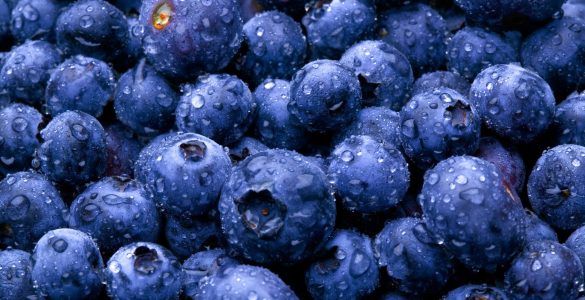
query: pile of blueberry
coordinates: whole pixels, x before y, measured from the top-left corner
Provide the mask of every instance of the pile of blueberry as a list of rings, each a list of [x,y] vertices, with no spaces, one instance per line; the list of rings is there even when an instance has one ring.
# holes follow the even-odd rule
[[[0,0],[0,299],[389,299],[585,299],[585,0]]]

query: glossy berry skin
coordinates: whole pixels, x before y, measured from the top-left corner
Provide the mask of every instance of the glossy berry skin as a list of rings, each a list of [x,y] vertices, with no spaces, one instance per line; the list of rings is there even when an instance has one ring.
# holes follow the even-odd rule
[[[325,3],[318,2],[308,6],[308,10],[302,21],[307,33],[310,49],[314,58],[323,58],[338,59],[344,51],[357,42],[371,34],[373,28],[375,24],[376,16],[375,8],[372,0],[332,0]]]
[[[103,177],[101,180],[91,185],[75,198],[70,207],[69,227],[88,233],[100,247],[102,253],[109,254],[113,253],[120,247],[136,241],[148,241],[155,242],[158,238],[160,223],[158,212],[152,194],[145,190],[141,183],[128,177]]]
[[[435,239],[468,268],[484,270],[488,272],[494,272],[500,267],[510,262],[514,255],[522,249],[525,239],[525,218],[522,206],[505,188],[495,166],[484,160],[469,156],[457,156],[444,160],[426,172],[422,191],[419,197],[423,212],[423,218],[429,231],[434,235]]]
[[[399,150],[393,145],[381,143],[368,136],[351,136],[336,146],[331,155],[327,175],[334,184],[335,191],[346,209],[363,213],[372,213],[385,211],[397,205],[405,195],[410,183],[410,175],[407,162]]]
[[[214,276],[218,273],[222,272],[225,268],[239,265],[239,262],[227,255],[223,249],[218,248],[194,253],[186,260],[184,262],[182,266],[183,280],[183,295],[189,299],[196,299],[195,296],[199,288],[199,284],[201,280],[207,277]]]
[[[355,70],[354,74],[360,78],[363,104],[369,106],[381,106],[388,107],[398,112],[407,100],[414,80],[412,69],[410,63],[405,55],[395,48],[382,41],[367,40],[354,45],[346,51],[340,59],[340,63]]]
[[[379,142],[399,148],[401,147],[400,136],[400,117],[399,113],[385,107],[368,107],[360,110],[357,115],[355,120],[348,126],[338,133],[334,140],[336,145],[352,135],[367,135]]]
[[[146,0],[142,2],[139,20],[144,29],[143,47],[146,57],[151,65],[160,73],[170,78],[178,80],[190,80],[202,72],[214,73],[227,66],[238,50],[243,37],[239,1],[234,0],[220,1],[204,1]]]
[[[416,80],[413,87],[412,96],[426,91],[431,92],[435,89],[443,87],[449,88],[454,90],[464,95],[468,95],[471,86],[469,82],[462,76],[456,73],[451,72],[447,71],[435,71],[433,72],[425,73]]]
[[[40,238],[32,254],[32,279],[38,291],[49,299],[98,299],[101,288],[100,274],[104,265],[97,246],[88,234],[72,229],[62,228],[48,232]]]
[[[449,292],[443,299],[446,300],[468,300],[472,299],[493,300],[507,300],[509,299],[506,293],[502,290],[498,288],[485,285],[468,284],[459,287]]]
[[[146,298],[161,299],[178,299],[181,287],[182,279],[181,265],[177,258],[167,249],[155,243],[141,242],[137,242],[125,246],[119,249],[110,259],[107,264],[104,274],[109,296],[113,299],[142,299]]]
[[[41,132],[43,142],[36,152],[42,172],[51,180],[60,183],[70,185],[82,184],[99,177],[105,172],[106,154],[106,144],[105,131],[99,122],[93,117],[85,113],[77,111],[67,111],[54,117]]]
[[[39,39],[52,41],[54,38],[54,31],[55,23],[64,3],[57,0],[25,0],[23,1],[18,1],[12,11],[10,21],[11,27],[10,27],[12,35],[18,42],[22,43],[29,39],[39,40]]]
[[[497,65],[484,69],[474,80],[471,87],[469,100],[478,110],[481,115],[484,125],[505,139],[511,140],[515,143],[528,143],[533,140],[547,129],[554,117],[555,99],[550,86],[536,73],[513,64]]]
[[[126,63],[120,62],[123,66],[133,65],[140,59],[144,57],[144,52],[142,46],[142,40],[144,32],[144,28],[140,24],[137,16],[132,15],[127,17],[128,27],[129,32],[128,35],[128,40],[126,46],[126,51],[127,59]]]
[[[391,280],[396,282],[399,290],[410,295],[421,297],[425,295],[434,294],[443,289],[454,270],[454,266],[450,256],[436,243],[428,232],[423,221],[417,218],[400,218],[387,223],[373,241],[374,253],[382,270],[386,272]]]
[[[39,238],[49,231],[57,228],[66,227],[67,223],[65,219],[67,214],[67,208],[58,191],[45,176],[32,172],[18,172],[7,176],[4,180],[0,181],[0,248],[4,249],[8,247],[30,251]]]
[[[128,24],[124,15],[120,10],[108,2],[101,0],[83,0],[74,3],[67,7],[58,17],[55,27],[57,45],[65,54],[70,55],[82,54],[88,56],[101,60],[109,62],[120,61],[125,59],[125,49],[128,39]]]
[[[268,146],[271,147],[295,150],[303,147],[306,143],[306,131],[295,122],[287,107],[290,101],[290,85],[289,81],[268,79],[258,86],[254,92],[253,96],[258,106],[255,122],[255,131],[261,141]]]
[[[42,115],[35,109],[29,106],[18,103],[14,103],[0,110],[0,174],[4,175],[26,169],[31,167],[31,163],[35,149],[40,145],[37,135],[42,122]]]
[[[195,84],[184,86],[176,111],[176,124],[180,131],[199,133],[223,145],[227,145],[237,142],[244,134],[253,121],[256,105],[248,86],[236,76],[224,74],[201,75]]]
[[[527,187],[529,200],[535,212],[545,221],[554,227],[564,230],[574,230],[585,224],[585,206],[584,199],[585,188],[580,182],[585,175],[585,171],[581,165],[585,163],[582,156],[585,156],[585,147],[577,145],[566,144],[554,147],[544,152],[535,165],[529,177]]]
[[[526,168],[522,157],[516,148],[507,145],[503,145],[499,140],[493,137],[486,136],[481,138],[477,152],[473,155],[494,164],[502,176],[503,183],[507,188],[515,190],[519,195],[524,187],[526,175]]]
[[[61,55],[53,45],[44,41],[29,41],[11,50],[7,57],[3,59],[4,63],[0,71],[0,90],[4,90],[8,97],[12,101],[20,101],[30,105],[38,105],[43,102],[45,88],[51,72],[62,60]]]
[[[221,190],[231,171],[231,165],[228,155],[220,145],[201,135],[190,133],[178,133],[154,142],[154,144],[143,149],[135,165],[135,177],[142,182],[154,193],[157,204],[161,206],[165,213],[179,217],[190,217],[196,215],[203,215],[216,205]]]
[[[96,59],[80,55],[76,55],[60,64],[50,75],[45,92],[45,107],[50,115],[55,116],[69,110],[75,110],[84,112],[97,118],[102,115],[103,109],[106,104],[113,96],[116,83],[112,69],[104,62]]]
[[[585,227],[580,227],[572,233],[567,239],[564,244],[567,248],[571,249],[578,257],[585,271]]]
[[[552,241],[541,241],[528,244],[522,253],[515,258],[505,275],[505,286],[509,294],[511,299],[575,299],[579,293],[579,286],[583,284],[583,268],[578,256],[571,250],[565,246]]]
[[[310,265],[305,274],[305,279],[309,292],[314,299],[338,299],[342,298],[351,299],[355,299],[364,297],[372,293],[378,285],[379,281],[379,273],[372,248],[371,239],[367,236],[353,231],[345,230],[340,230],[335,232],[331,239],[325,246],[323,250],[324,255],[315,262]]]
[[[446,47],[445,42],[447,38],[446,34],[447,30],[445,21],[437,11],[427,5],[418,3],[405,6],[398,9],[387,10],[381,13],[378,23],[377,37],[382,40],[395,47],[401,52],[406,55],[410,62],[415,74],[421,74],[442,67],[446,61]]]
[[[175,255],[181,259],[186,259],[192,254],[201,250],[205,247],[218,245],[221,234],[218,212],[213,210],[208,213],[208,216],[199,216],[192,218],[178,218],[170,216],[167,218],[164,231],[166,240],[170,249]]]
[[[311,132],[330,132],[338,130],[352,121],[362,104],[360,84],[352,69],[331,60],[317,60],[306,65],[294,75],[290,88],[291,94],[291,100],[288,105],[288,109],[296,122]]]
[[[447,65],[449,69],[456,73],[460,74],[468,80],[471,81],[475,78],[477,74],[487,67],[498,64],[505,64],[518,61],[518,54],[511,43],[505,40],[502,36],[479,27],[466,27],[456,32],[449,42],[447,57],[448,60]]]
[[[145,60],[141,60],[139,64],[134,68],[126,72],[119,78],[114,95],[114,107],[117,119],[135,132],[140,135],[152,136],[162,132],[168,131],[172,126],[174,122],[174,114],[179,98],[178,94],[172,87],[168,81],[160,75],[151,67],[146,64]]]
[[[531,242],[544,240],[548,240],[558,242],[558,238],[556,233],[554,229],[548,224],[539,218],[536,214],[532,212],[527,210],[526,217],[526,242],[527,244]]]
[[[481,122],[479,113],[466,97],[455,91],[448,88],[440,88],[430,92],[425,92],[414,96],[402,109],[400,113],[400,127],[402,146],[406,155],[421,169],[425,169],[444,159],[453,155],[460,155],[472,153],[478,148],[479,142]]]
[[[260,264],[290,265],[314,257],[323,246],[333,230],[336,212],[335,205],[325,173],[316,165],[294,152],[285,150],[268,150],[248,157],[234,169],[230,178],[222,190],[219,206],[222,230],[230,248],[238,255]]]
[[[583,20],[585,20],[585,3],[581,0],[569,0],[564,3],[562,7],[563,15],[565,17],[571,17]]]
[[[245,136],[239,140],[239,142],[229,147],[229,155],[230,159],[234,165],[242,161],[249,156],[257,153],[263,151],[270,149],[261,142],[255,139],[250,137]]]
[[[224,268],[222,272],[218,272],[203,278],[199,283],[199,287],[196,294],[192,299],[206,300],[219,299],[245,299],[251,295],[252,298],[259,297],[256,299],[286,299],[295,300],[299,299],[289,287],[276,275],[267,269],[260,267],[248,265],[235,265]],[[230,286],[230,289],[226,289],[225,286]]]
[[[131,130],[119,123],[114,123],[109,125],[105,128],[106,138],[106,144],[107,160],[105,176],[132,175],[135,161],[137,160],[142,147],[142,143],[135,139]]]
[[[11,249],[0,251],[0,298],[10,300],[26,299],[35,295],[33,288],[31,277],[32,266],[31,259],[31,255],[27,252],[21,250]]]
[[[556,145],[567,144],[575,144],[585,146],[585,95],[576,95],[565,100],[556,106],[554,119],[551,125],[552,132],[551,137]]]
[[[264,13],[258,14],[244,24],[243,31],[244,36],[243,47],[244,49],[236,59],[236,68],[241,77],[255,86],[267,78],[280,79],[289,79],[295,71],[304,65],[307,49],[307,42],[300,25],[289,16],[279,11],[270,11]]]
[[[523,65],[534,70],[549,83],[555,92],[563,96],[575,90],[583,88],[585,65],[584,51],[585,43],[585,20],[578,19],[570,17],[565,17],[556,20],[527,36],[522,46],[521,57]]]

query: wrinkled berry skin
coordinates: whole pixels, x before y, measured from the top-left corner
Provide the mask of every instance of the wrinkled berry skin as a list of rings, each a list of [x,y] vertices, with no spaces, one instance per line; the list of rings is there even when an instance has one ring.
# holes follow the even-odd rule
[[[578,256],[571,250],[565,246],[553,241],[541,241],[528,244],[522,253],[515,258],[505,275],[505,286],[511,299],[576,299],[579,292],[579,286],[583,284],[583,268]]]
[[[423,211],[423,215],[427,228],[443,246],[468,268],[484,270],[488,272],[493,272],[510,262],[514,255],[522,249],[525,239],[525,218],[522,206],[506,189],[502,183],[501,176],[494,165],[484,160],[469,156],[457,156],[444,160],[425,173],[423,188],[419,198]]]
[[[24,0],[22,1],[18,1],[12,11],[10,20],[12,36],[20,43],[22,43],[29,39],[40,40],[38,39],[53,41],[54,39],[54,29],[57,18],[64,3],[56,0]]]
[[[109,254],[113,253],[120,247],[136,241],[148,241],[155,242],[158,238],[160,222],[158,212],[152,194],[146,191],[141,183],[127,177],[103,177],[101,180],[91,185],[75,198],[70,207],[69,227],[88,233],[100,247],[102,253]]]
[[[372,213],[386,211],[395,206],[402,200],[408,189],[410,181],[410,175],[407,162],[399,150],[393,145],[381,143],[368,136],[351,136],[336,146],[331,156],[327,174],[330,180],[334,182],[334,188],[346,209],[362,213]]]
[[[20,101],[30,105],[40,105],[43,101],[45,88],[51,72],[62,60],[61,55],[53,45],[44,41],[28,41],[23,44],[13,49],[3,60],[3,65],[0,71],[0,91],[5,90],[4,92],[11,101]]]
[[[31,278],[32,264],[31,259],[31,255],[25,251],[13,249],[9,249],[0,251],[0,298],[10,300],[26,299],[35,296]]]
[[[231,163],[227,154],[221,146],[213,141],[201,135],[190,133],[177,133],[156,141],[142,150],[135,165],[135,175],[137,179],[145,184],[149,190],[153,192],[158,205],[168,214],[178,217],[190,217],[196,215],[203,215],[216,205],[221,190],[231,171]]]
[[[495,300],[507,300],[509,299],[505,292],[498,288],[485,285],[468,284],[459,287],[451,291],[446,295],[444,296],[443,300],[468,300],[472,299]]]
[[[192,218],[178,218],[170,216],[167,218],[165,226],[165,237],[170,250],[180,259],[186,259],[192,254],[208,246],[216,246],[221,236],[221,230],[219,224],[218,211],[212,210],[208,216],[199,216]]]
[[[37,156],[40,161],[40,169],[50,180],[69,185],[75,185],[82,184],[99,177],[105,172],[106,164],[106,143],[105,132],[98,120],[88,114],[77,111],[67,111],[54,117],[41,132],[43,142],[37,151]]]
[[[50,230],[68,226],[65,218],[67,214],[67,208],[58,191],[45,176],[32,172],[18,172],[7,176],[4,180],[0,181],[0,249],[8,247],[30,251],[39,238]]]
[[[529,177],[527,187],[529,200],[535,212],[545,221],[554,227],[564,230],[574,230],[585,224],[585,187],[581,182],[585,175],[585,170],[581,165],[585,164],[583,157],[585,154],[585,147],[577,145],[566,144],[554,147],[544,152],[535,165]]]
[[[288,105],[288,109],[297,123],[314,132],[327,132],[338,131],[353,120],[362,103],[360,84],[352,69],[331,60],[317,60],[306,65],[293,76],[290,89],[291,95],[291,100]]]
[[[398,9],[393,9],[382,12],[378,22],[377,37],[382,40],[393,46],[406,55],[410,62],[413,70],[415,74],[420,74],[440,68],[445,64],[446,60],[445,54],[447,49],[445,43],[447,30],[446,23],[439,13],[429,6],[420,3],[404,6]]]
[[[551,139],[553,139],[555,145],[568,144],[575,144],[585,146],[585,95],[576,95],[565,100],[556,106],[554,119],[551,125],[552,134],[551,135]]]
[[[101,0],[84,0],[75,2],[65,9],[58,17],[55,27],[57,45],[65,54],[70,55],[82,54],[91,57],[108,62],[121,61],[125,60],[126,50],[126,46],[128,39],[128,23],[123,13],[117,8],[108,2]]]
[[[309,292],[314,299],[337,299],[341,298],[354,299],[364,297],[372,293],[378,285],[379,279],[379,273],[372,248],[371,239],[367,236],[353,231],[345,230],[340,230],[335,233],[331,239],[323,249],[324,256],[310,265],[305,274],[305,279]]]
[[[223,145],[227,145],[237,142],[244,134],[253,121],[255,113],[256,104],[248,87],[244,82],[235,76],[225,74],[200,76],[194,85],[185,85],[176,110],[176,123],[179,130],[186,132],[193,132],[206,136]]]
[[[26,105],[18,103],[14,103],[0,110],[0,174],[4,175],[26,169],[31,168],[31,163],[35,149],[40,145],[37,135],[42,122],[42,115],[35,109]]]
[[[110,259],[107,264],[104,274],[105,279],[109,296],[113,299],[119,300],[128,299],[143,299],[148,298],[166,300],[178,299],[182,282],[182,275],[180,262],[169,250],[155,243],[141,242],[137,242],[125,246],[119,249]]]
[[[421,297],[425,295],[434,294],[443,289],[454,270],[454,266],[449,255],[437,244],[429,234],[422,219],[413,218],[402,218],[388,222],[373,242],[374,252],[378,260],[378,264],[398,286],[399,290],[410,295]]]
[[[517,143],[529,143],[546,130],[554,118],[555,100],[553,93],[549,85],[536,73],[513,64],[507,65],[497,65],[484,69],[474,80],[471,87],[469,99],[480,113],[484,125],[502,137]]]
[[[98,299],[101,288],[101,282],[100,275],[104,266],[103,261],[97,246],[90,236],[77,230],[66,228],[61,228],[49,232],[40,238],[32,254],[32,280],[38,287],[38,291],[50,299]]]
[[[462,76],[458,74],[452,72],[444,71],[435,71],[433,72],[425,73],[416,80],[413,87],[412,96],[426,91],[431,92],[438,88],[444,87],[452,89],[464,95],[468,95],[471,86],[469,82]]]
[[[242,24],[239,1],[234,0],[220,1],[204,1],[146,0],[141,3],[139,22],[144,28],[143,46],[146,57],[151,65],[160,73],[172,79],[179,80],[190,80],[202,72],[214,73],[227,66],[230,61],[239,49],[242,38]]]
[[[239,262],[227,255],[224,250],[219,248],[215,249],[207,250],[195,253],[185,260],[182,266],[183,280],[183,295],[189,299],[196,299],[195,296],[199,288],[200,281],[206,277],[213,276],[217,273],[222,272],[225,268],[239,265]]]
[[[399,111],[407,100],[414,81],[413,73],[409,61],[406,56],[397,49],[382,41],[378,41],[369,40],[355,44],[344,53],[340,60],[340,63],[350,68],[355,69],[355,75],[360,77],[363,104],[369,106],[381,106],[388,107],[395,111]]]
[[[233,170],[232,175],[222,190],[219,206],[222,228],[230,248],[242,257],[260,264],[269,264],[290,265],[307,259],[317,254],[332,233],[336,212],[335,205],[325,173],[317,166],[295,152],[284,150],[268,150],[248,157]]]
[[[399,113],[385,107],[368,107],[360,110],[357,115],[355,120],[347,127],[344,130],[340,131],[334,139],[335,144],[341,143],[344,140],[354,135],[367,135],[379,142],[399,148],[401,147],[400,136],[400,117]]]
[[[522,62],[525,67],[535,70],[541,77],[547,81],[556,93],[561,96],[565,96],[576,89],[581,90],[585,87],[584,83],[585,65],[585,20],[578,19],[570,17],[564,17],[550,23],[527,36],[522,46],[521,55]]]
[[[202,279],[199,284],[199,288],[193,299],[203,300],[226,299],[245,299],[252,295],[252,298],[257,297],[257,299],[286,299],[295,300],[299,299],[289,287],[276,275],[267,269],[260,267],[248,265],[235,265],[224,268],[222,272],[217,272]],[[225,289],[228,285],[231,289]]]
[[[493,137],[482,137],[480,140],[479,147],[474,156],[493,163],[501,174],[505,185],[509,188],[514,190],[519,194],[523,191],[526,175],[526,168],[522,156],[518,153],[517,149],[503,144],[497,139]]]
[[[103,61],[81,55],[77,55],[61,63],[51,74],[45,92],[45,107],[50,115],[55,116],[69,110],[75,110],[84,112],[97,118],[102,115],[103,109],[113,96],[116,83],[112,69]]]
[[[270,78],[277,79],[289,79],[296,70],[303,66],[305,61],[307,45],[306,39],[299,24],[286,14],[276,11],[271,11],[258,14],[244,24],[243,30],[244,38],[243,44],[245,48],[236,59],[236,68],[241,77],[254,86],[260,83],[265,79]]]
[[[421,169],[425,169],[444,159],[453,155],[461,155],[473,153],[478,148],[479,144],[481,122],[479,113],[466,97],[455,91],[448,88],[440,88],[430,92],[425,92],[414,96],[402,109],[400,113],[400,127],[402,146],[406,155]]]
[[[130,128],[139,135],[152,136],[169,130],[172,126],[174,122],[174,114],[179,98],[178,94],[172,87],[168,81],[160,75],[151,67],[145,64],[145,60],[142,60],[136,67],[126,72],[119,78],[114,95],[114,107],[118,120]]]

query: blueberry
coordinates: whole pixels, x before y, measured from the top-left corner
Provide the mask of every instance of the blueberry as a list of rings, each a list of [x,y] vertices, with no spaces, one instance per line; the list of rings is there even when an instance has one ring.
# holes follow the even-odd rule
[[[445,21],[437,11],[424,4],[417,3],[409,5],[393,10],[388,10],[381,13],[377,31],[377,37],[382,40],[395,47],[408,57],[415,74],[420,74],[440,68],[446,63],[446,37],[447,30]]]
[[[252,84],[257,85],[267,78],[274,78],[289,79],[296,70],[304,65],[307,45],[306,39],[299,24],[290,17],[281,12],[275,11],[271,11],[256,15],[243,25],[244,40],[241,53],[237,59],[236,66],[243,79]]]
[[[42,116],[36,109],[20,103],[14,103],[0,110],[0,174],[4,175],[26,169],[31,168],[31,163],[35,149],[41,144],[37,137],[42,121]]]
[[[99,177],[105,172],[106,162],[106,142],[105,131],[99,122],[93,117],[85,113],[77,111],[67,111],[54,117],[41,132],[43,141],[37,152],[37,156],[40,161],[40,167],[50,180],[69,185],[75,185],[82,184]]]
[[[253,138],[244,136],[239,142],[229,147],[229,156],[233,164],[236,164],[248,157],[248,156],[253,155],[259,152],[264,151],[269,149],[268,147],[259,141]]]
[[[327,174],[334,183],[335,190],[343,205],[347,210],[368,213],[372,213],[385,211],[397,205],[402,199],[409,187],[410,177],[407,163],[401,152],[396,149],[394,145],[381,143],[368,136],[351,136],[336,146],[330,158],[330,162]]]
[[[355,299],[364,297],[372,293],[378,285],[379,279],[379,273],[369,237],[353,231],[343,230],[338,230],[322,250],[323,257],[310,265],[305,274],[305,279],[310,293],[314,299]]]
[[[128,28],[129,32],[128,35],[128,39],[125,50],[128,57],[127,63],[121,62],[123,66],[128,66],[133,64],[137,61],[144,56],[144,52],[142,48],[142,40],[144,32],[144,28],[139,21],[138,16],[127,16]]]
[[[299,149],[306,144],[306,133],[303,127],[298,125],[287,108],[290,101],[290,83],[283,80],[277,80],[268,79],[258,86],[254,92],[254,98],[258,106],[255,122],[255,130],[258,136],[263,143],[270,147],[289,149]]]
[[[376,19],[376,11],[372,0],[330,0],[328,1],[317,1],[307,6],[308,10],[306,15],[303,17],[302,22],[306,30],[310,48],[313,57],[318,58],[327,58],[336,59],[340,57],[343,52],[351,46],[365,37],[371,35]]]
[[[104,175],[109,176],[128,175],[132,175],[134,164],[142,148],[142,144],[133,137],[133,132],[119,123],[114,123],[105,127],[106,139],[106,144],[107,160],[106,171]]]
[[[206,136],[221,144],[231,144],[237,142],[244,134],[253,121],[256,104],[247,85],[236,76],[224,74],[200,76],[194,85],[185,85],[176,110],[176,124],[179,129],[186,132],[195,132]]]
[[[585,147],[577,145],[566,144],[568,145],[561,145],[545,151],[536,163],[528,179],[527,187],[529,200],[535,212],[545,221],[554,227],[565,230],[574,230],[585,224],[585,186],[581,185],[582,180],[585,175],[585,170],[581,166],[585,161],[583,158],[585,155]]]
[[[98,299],[101,288],[100,274],[104,265],[98,248],[88,234],[72,229],[62,228],[48,232],[40,238],[32,254],[32,280],[40,293],[49,299]]]
[[[526,210],[526,243],[535,241],[548,240],[558,242],[558,238],[556,233],[552,227],[538,217],[537,215],[530,211]]]
[[[218,273],[222,272],[226,268],[235,266],[240,264],[236,260],[226,255],[225,251],[222,249],[213,249],[209,250],[198,252],[190,256],[182,265],[183,281],[183,294],[190,299],[196,299],[195,296],[199,288],[200,281],[206,277],[213,276]]]
[[[30,254],[24,251],[12,249],[8,249],[0,252],[0,298],[9,300],[30,299],[35,296],[31,279],[32,263]]]
[[[368,107],[360,110],[357,115],[355,120],[348,126],[338,133],[334,140],[335,144],[339,144],[345,139],[350,137],[353,135],[367,135],[379,142],[384,144],[393,145],[398,149],[400,146],[400,133],[399,129],[400,121],[400,114],[388,108],[384,107]]]
[[[101,0],[80,0],[72,4],[61,13],[58,18],[55,27],[57,46],[68,55],[82,54],[88,56],[101,60],[110,62],[117,61],[123,61],[125,58],[125,49],[128,39],[128,23],[123,13],[117,8],[108,2]]]
[[[539,241],[528,244],[521,254],[516,257],[507,271],[505,275],[505,285],[512,299],[575,299],[579,293],[579,289],[583,282],[583,268],[577,255],[571,250],[565,246],[552,241]]]
[[[534,70],[551,85],[557,95],[563,96],[577,89],[582,90],[585,86],[583,86],[585,70],[585,20],[578,19],[570,17],[564,17],[550,23],[534,32],[526,37],[522,46],[521,57],[523,65]]]
[[[0,248],[4,249],[8,247],[30,251],[38,239],[48,231],[66,226],[67,209],[57,189],[42,175],[32,172],[19,172],[7,176],[4,180],[0,181]]]
[[[121,122],[126,125],[138,134],[143,135],[155,135],[159,133],[164,132],[171,128],[174,123],[174,114],[179,98],[178,94],[172,87],[166,79],[161,76],[151,67],[147,65],[143,58],[136,67],[123,74],[118,81],[114,95],[114,106],[117,118]]]
[[[505,292],[498,288],[485,285],[468,284],[459,287],[449,292],[443,299],[446,300],[470,300],[474,299],[491,300],[507,300],[509,299]]]
[[[324,245],[332,231],[336,213],[335,205],[325,173],[320,168],[294,152],[285,150],[268,150],[248,157],[235,168],[229,180],[223,188],[219,204],[219,208],[223,232],[231,249],[240,256],[260,264],[270,264],[289,265],[313,257]]]
[[[500,136],[516,143],[529,143],[546,130],[554,117],[555,99],[550,86],[536,73],[513,64],[497,65],[484,69],[475,79],[470,90],[470,100],[478,110],[486,127],[492,130]]]
[[[296,300],[298,298],[290,288],[276,275],[270,271],[261,267],[246,265],[228,266],[222,271],[203,278],[199,283],[199,287],[193,299],[205,300],[218,299],[285,299]]]
[[[511,44],[498,34],[478,27],[464,27],[455,34],[451,39],[449,43],[447,57],[448,61],[447,64],[449,69],[456,73],[460,74],[468,80],[472,80],[484,69],[490,66],[498,64],[503,64],[518,61],[518,54]]]
[[[288,105],[288,109],[293,116],[293,120],[310,131],[317,132],[327,132],[338,131],[341,127],[350,123],[354,118],[361,106],[361,90],[358,78],[354,75],[353,70],[335,61],[327,60],[317,60],[306,65],[294,75],[290,88],[291,94],[291,100]]]
[[[141,183],[128,177],[104,177],[91,185],[75,198],[70,207],[69,227],[88,233],[96,242],[104,254],[111,254],[124,245],[137,241],[147,241],[154,242],[158,239],[159,223],[159,216],[151,193],[147,192]]]
[[[521,193],[524,187],[526,172],[526,168],[522,157],[516,148],[507,145],[503,145],[499,140],[493,137],[482,137],[477,152],[473,155],[490,162],[494,164],[502,176],[503,183],[507,189],[514,190],[519,194]]]
[[[203,0],[205,1],[144,0],[141,7],[139,20],[144,29],[143,47],[147,58],[157,71],[164,75],[174,79],[187,80],[202,72],[216,72],[226,67],[239,48],[243,35],[239,1],[234,0],[218,1]]]
[[[585,146],[585,95],[576,95],[565,100],[556,106],[554,119],[551,128],[552,132],[551,137],[555,145],[566,144],[575,144]]]
[[[369,40],[355,44],[344,53],[339,62],[348,67],[355,69],[355,73],[360,80],[364,105],[373,106],[386,106],[398,112],[407,100],[411,88],[414,80],[412,69],[409,61],[405,55],[395,48],[382,41],[375,41]]]
[[[402,109],[400,113],[400,128],[402,144],[405,153],[418,167],[425,169],[446,158],[453,155],[460,155],[473,153],[479,147],[480,128],[481,124],[480,115],[475,106],[470,103],[465,96],[449,88],[438,88],[431,92],[425,92],[415,95]]]
[[[154,193],[156,201],[164,209],[165,213],[179,217],[190,217],[194,215],[202,215],[208,212],[217,202],[221,190],[231,171],[231,165],[228,155],[220,145],[201,135],[190,133],[178,133],[157,141],[143,149],[135,165],[135,177],[142,182]]]
[[[570,17],[578,19],[585,20],[585,3],[581,0],[568,0],[563,4],[562,9],[564,13],[563,16],[566,17]]]
[[[212,209],[206,216],[198,216],[194,218],[179,218],[168,216],[165,228],[165,237],[170,250],[181,259],[187,258],[192,254],[203,249],[204,247],[217,246],[221,235],[218,212]]]
[[[69,110],[76,110],[84,112],[97,118],[101,116],[105,105],[113,96],[116,83],[112,69],[105,62],[92,58],[80,55],[76,55],[60,64],[52,73],[48,81],[45,93],[46,108],[48,113],[54,116]]]
[[[433,168],[427,171],[424,178],[424,183],[419,199],[423,209],[423,216],[428,229],[443,246],[468,268],[495,272],[498,267],[508,264],[515,254],[521,250],[525,239],[525,217],[521,204],[511,195],[507,191],[502,183],[501,176],[494,165],[484,160],[469,156],[458,156],[442,161]]]
[[[182,282],[182,275],[180,262],[177,259],[170,251],[157,244],[145,242],[137,242],[125,246],[121,248],[112,256],[108,262],[104,273],[108,291],[108,295],[113,299],[178,299]]]
[[[11,33],[18,42],[22,43],[29,39],[54,40],[54,30],[56,21],[63,6],[63,2],[56,0],[19,0],[12,11],[10,20],[11,28]]]
[[[0,41],[2,44],[6,43],[10,43],[11,37],[10,23],[11,13],[11,8],[7,0],[0,0]],[[4,45],[2,45],[3,47],[4,49]]]
[[[428,91],[432,92],[434,90],[438,88],[444,87],[452,89],[458,92],[463,95],[468,95],[471,86],[469,82],[462,76],[458,74],[452,72],[444,71],[435,71],[433,72],[425,73],[415,81],[413,88],[412,94],[415,95],[424,92]]]
[[[38,105],[44,100],[44,91],[51,72],[62,60],[61,55],[53,45],[44,41],[28,41],[23,44],[13,49],[5,59],[0,74],[0,90],[5,90],[4,93],[13,101],[20,101],[32,105]]]
[[[578,256],[581,263],[585,270],[585,227],[580,227],[574,231],[567,239],[564,244],[568,248],[570,249]]]

